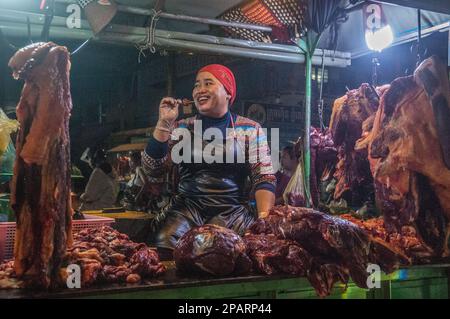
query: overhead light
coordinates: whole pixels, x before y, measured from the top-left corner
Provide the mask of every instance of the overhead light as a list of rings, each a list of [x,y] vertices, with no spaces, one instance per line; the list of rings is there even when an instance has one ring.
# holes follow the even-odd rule
[[[374,31],[366,31],[365,36],[366,43],[369,49],[380,52],[391,45],[394,39],[392,30],[390,26],[388,25]]]

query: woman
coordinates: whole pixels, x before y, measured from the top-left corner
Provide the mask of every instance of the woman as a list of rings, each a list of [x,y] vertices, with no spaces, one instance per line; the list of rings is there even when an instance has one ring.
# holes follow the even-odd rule
[[[192,94],[199,115],[176,122],[181,101],[168,97],[162,99],[159,108],[159,119],[148,145],[143,153],[142,162],[144,170],[150,178],[160,178],[173,163],[175,146],[181,140],[169,141],[175,128],[188,130],[195,133],[190,136],[191,140],[197,138],[199,133],[197,120],[201,122],[201,133],[210,128],[218,129],[228,142],[232,141],[230,148],[222,148],[224,159],[228,152],[232,152],[231,157],[236,160],[239,152],[243,151],[246,155],[245,162],[223,163],[219,161],[208,163],[204,160],[200,162],[195,160],[196,148],[191,161],[184,160],[179,164],[178,171],[179,175],[178,192],[158,217],[159,227],[152,244],[160,248],[173,249],[179,238],[191,228],[205,224],[215,224],[230,228],[241,234],[258,217],[265,218],[274,203],[275,181],[266,138],[259,124],[231,112],[230,108],[236,96],[236,85],[233,73],[225,66],[215,64],[204,67],[198,72]],[[257,206],[257,215],[246,207],[248,196],[244,192],[246,179],[250,176],[254,190]],[[248,135],[248,143],[242,143],[242,137]],[[258,151],[260,160],[256,162]],[[183,139],[183,143],[190,142]]]
[[[294,149],[292,145],[290,145],[283,148],[281,155],[281,159],[280,163],[282,168],[275,175],[277,184],[276,185],[275,198],[276,196],[275,203],[277,205],[281,205],[285,204],[284,201],[283,194],[290,180],[296,169],[298,164],[298,160],[294,153]]]
[[[91,174],[84,193],[79,197],[82,203],[79,209],[80,211],[93,210],[100,210],[104,208],[110,208],[115,205],[118,189],[112,166],[106,161],[106,155],[102,150],[98,150],[89,162],[89,164],[93,170]]]

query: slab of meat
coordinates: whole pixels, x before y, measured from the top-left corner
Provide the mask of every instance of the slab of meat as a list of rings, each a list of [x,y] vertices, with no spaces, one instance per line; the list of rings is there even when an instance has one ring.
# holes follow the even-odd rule
[[[240,236],[230,229],[215,225],[203,225],[205,226],[195,227],[190,230],[180,238],[174,250],[173,256],[178,270],[187,275],[199,274],[204,273],[219,276],[246,274],[250,272],[252,263],[246,253],[246,245]]]
[[[433,251],[423,243],[417,235],[415,228],[411,226],[403,226],[399,232],[387,232],[384,221],[382,217],[365,220],[358,219],[348,214],[340,215],[340,217],[350,221],[365,230],[371,236],[386,242],[399,250],[404,252],[404,254],[410,258],[414,264],[419,263],[428,263],[433,255]]]
[[[369,194],[373,194],[373,181],[367,158],[367,149],[361,149],[355,150],[355,145],[357,141],[363,134],[363,122],[372,116],[377,111],[379,103],[378,95],[386,88],[382,87],[373,89],[369,84],[365,83],[357,89],[348,91],[346,95],[334,101],[330,124],[330,128],[334,143],[338,151],[338,162],[334,176],[337,180],[334,197],[337,200],[343,197],[353,206],[362,206],[365,201],[373,201]]]
[[[322,179],[328,180],[332,177],[337,159],[337,152],[332,139],[330,129],[322,130],[311,126],[310,135],[311,167],[310,177],[311,195],[312,204],[316,207],[319,205],[320,199],[320,193],[319,189]],[[303,185],[303,169],[302,165],[299,165],[286,189],[285,203],[297,207],[302,207],[306,205],[306,199],[307,197]],[[303,139],[300,137],[294,146],[294,152],[298,158],[300,158],[303,150]],[[301,174],[299,174],[297,170],[301,170]]]
[[[320,295],[328,295],[335,282],[341,281],[345,284],[350,276],[359,287],[367,288],[367,267],[369,263],[378,264],[382,270],[388,273],[398,268],[400,264],[409,264],[409,260],[402,252],[387,244],[369,235],[362,229],[350,222],[343,219],[324,214],[320,212],[305,208],[286,206],[276,206],[267,218],[258,220],[248,229],[251,234],[273,234],[279,239],[284,239],[294,241],[307,251],[312,258],[312,261],[308,276],[312,284]]]
[[[388,231],[399,231],[403,225],[412,225],[417,227],[418,233],[427,245],[433,249],[437,256],[449,256],[447,243],[449,234],[450,206],[450,170],[448,164],[450,141],[449,125],[450,121],[450,90],[445,67],[435,56],[424,61],[415,72],[413,76],[399,78],[393,81],[388,91],[382,96],[380,107],[376,115],[369,143],[370,150],[369,157],[372,172],[374,177],[377,201],[383,213]]]
[[[311,256],[301,247],[297,243],[293,241],[278,239],[274,234],[262,235],[246,234],[243,238],[247,248],[247,254],[253,262],[253,268],[257,271],[268,275],[281,274],[289,274],[302,276],[306,276],[311,264]]]
[[[46,288],[59,285],[60,278],[60,266],[67,247],[71,242],[71,219],[72,211],[70,197],[70,154],[69,119],[72,106],[69,79],[70,61],[67,49],[50,42],[48,43],[35,43],[20,50],[8,61],[15,78],[22,78],[25,82],[17,109],[17,118],[21,124],[16,143],[17,153],[11,190],[11,204],[16,214],[17,224],[15,246],[15,270],[18,277],[23,279],[31,286]]]
[[[311,188],[311,196],[315,207],[318,207],[320,200],[320,189],[319,189],[321,181],[325,181],[330,179],[333,176],[337,159],[337,150],[334,144],[330,130],[328,129],[322,131],[311,126],[310,137],[311,159],[311,176],[310,180]]]

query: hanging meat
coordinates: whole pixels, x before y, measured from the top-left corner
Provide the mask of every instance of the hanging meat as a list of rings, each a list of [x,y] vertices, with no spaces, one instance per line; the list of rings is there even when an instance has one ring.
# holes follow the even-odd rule
[[[378,108],[379,102],[378,96],[386,88],[383,87],[375,89],[367,83],[363,83],[360,88],[348,91],[346,95],[334,101],[330,124],[330,128],[334,143],[338,151],[338,162],[336,166],[336,171],[334,175],[337,180],[334,196],[336,200],[343,198],[352,206],[361,206],[367,201],[373,201],[373,181],[367,158],[367,149],[361,149],[355,150],[355,145],[358,139],[360,139],[363,133],[363,122],[375,114]]]
[[[379,265],[384,272],[389,273],[398,268],[401,264],[406,265],[410,262],[409,258],[396,248],[381,240],[373,237],[354,224],[343,219],[306,208],[287,206],[278,206],[272,209],[268,218],[257,220],[249,229],[249,233],[259,235],[274,235],[278,239],[294,241],[311,256],[310,267],[308,271],[308,278],[320,296],[327,296],[336,282],[340,281],[346,284],[350,276],[359,287],[367,288],[367,267],[370,262]]]
[[[205,226],[195,227],[190,230],[180,238],[175,248],[173,255],[178,270],[183,273],[188,275],[193,274],[210,274],[220,276],[246,274],[250,272],[252,264],[250,259],[246,254],[246,245],[240,236],[230,229],[215,225],[203,225]]]
[[[50,43],[36,43],[20,49],[9,61],[9,65],[12,69],[14,78],[24,80],[25,82],[17,109],[17,118],[21,124],[16,143],[17,153],[11,190],[11,204],[16,214],[17,224],[15,246],[15,271],[18,277],[26,281],[28,285],[43,288],[57,286],[60,281],[60,267],[67,247],[71,242],[71,217],[72,211],[70,197],[70,154],[69,119],[72,106],[69,79],[70,62],[67,48]]]
[[[402,77],[393,81],[389,89],[381,98],[381,104],[374,121],[373,129],[369,137],[369,158],[375,183],[377,201],[383,213],[388,231],[397,231],[406,225],[414,225],[421,237],[437,256],[449,256],[448,244],[450,223],[450,89],[445,67],[437,57],[431,57],[423,62],[412,76]]]
[[[328,181],[332,176],[337,159],[335,147],[329,129],[321,130],[311,126],[310,135],[311,167],[310,172],[311,198],[312,203],[316,208],[321,202],[320,189],[321,183],[324,179]],[[285,203],[297,207],[302,207],[306,205],[306,195],[304,187],[304,178],[303,165],[298,165],[290,181],[285,190]],[[294,146],[294,152],[297,158],[302,158],[303,144],[303,139],[299,138]]]
[[[310,177],[311,191],[311,196],[313,201],[314,207],[317,207],[321,201],[320,194],[321,181],[328,181],[332,176],[334,172],[337,159],[337,151],[333,141],[330,129],[321,130],[313,127],[311,127],[310,134],[311,164],[311,173]]]

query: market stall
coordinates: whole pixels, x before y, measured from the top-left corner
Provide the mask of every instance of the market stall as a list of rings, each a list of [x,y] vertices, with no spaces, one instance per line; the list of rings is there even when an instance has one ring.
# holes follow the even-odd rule
[[[339,26],[355,26],[362,16],[367,18],[368,3],[357,1],[288,1],[278,4],[274,1],[233,2],[226,5],[217,0],[202,13],[216,20],[162,12],[163,5],[159,0],[152,9],[131,7],[124,1],[102,3],[89,1],[57,1],[47,4],[41,36],[45,41],[28,45],[14,53],[9,63],[14,77],[25,82],[17,110],[17,118],[20,125],[16,142],[16,156],[11,185],[11,210],[4,199],[0,199],[2,210],[15,213],[17,223],[0,225],[0,290],[0,298],[314,298],[449,298],[450,153],[448,128],[450,95],[447,66],[435,57],[425,57],[419,40],[430,32],[421,30],[421,19],[435,13],[418,11],[418,57],[414,73],[377,87],[377,61],[373,62],[373,82],[352,90],[335,100],[328,129],[323,128],[323,99],[318,130],[311,126],[312,65],[321,66],[320,78],[324,79],[324,66],[347,67],[356,54],[365,54],[360,48],[337,40]],[[147,237],[156,234],[155,225],[167,218],[165,210],[139,212],[107,207],[103,210],[85,212],[86,219],[72,220],[69,118],[74,113],[70,88],[70,60],[90,42],[134,44],[139,50],[139,56],[162,50],[178,50],[304,64],[306,77],[300,138],[294,148],[300,162],[284,194],[285,205],[273,207],[239,234],[223,225],[197,225],[183,234],[173,250],[173,261],[164,261],[163,251],[148,245]],[[109,154],[120,154],[145,150],[144,171],[155,185],[165,178],[159,171],[167,154],[152,159],[145,153],[148,140],[154,129],[145,128],[114,134],[112,139],[137,134],[146,135],[111,147]],[[42,14],[0,8],[0,27],[6,36],[34,36]],[[75,20],[79,27],[65,28],[66,19],[54,15],[55,3],[71,4],[86,14],[86,20]],[[232,37],[201,34],[202,26],[188,34],[180,21],[219,25]],[[119,14],[133,14],[151,19],[148,28],[110,23]],[[85,41],[71,52],[65,47],[48,41],[70,37]],[[448,9],[435,14],[435,29],[448,30]],[[177,31],[157,30],[156,23],[162,17],[183,28]],[[386,16],[375,14],[374,26],[371,35],[384,28]],[[163,136],[172,134],[173,125],[161,126],[160,120],[155,129]],[[178,203],[200,207],[191,196]],[[184,99],[177,107],[204,103]],[[230,115],[233,128],[246,125]],[[170,94],[174,80],[168,75],[167,84]],[[28,20],[28,30],[19,20],[25,16]],[[227,98],[232,103],[237,94],[234,90]],[[173,12],[185,9],[181,3]],[[402,41],[414,35],[404,33]],[[207,72],[213,74],[218,70],[211,67]],[[374,14],[382,6],[375,3]],[[104,116],[100,106],[100,125]]]

